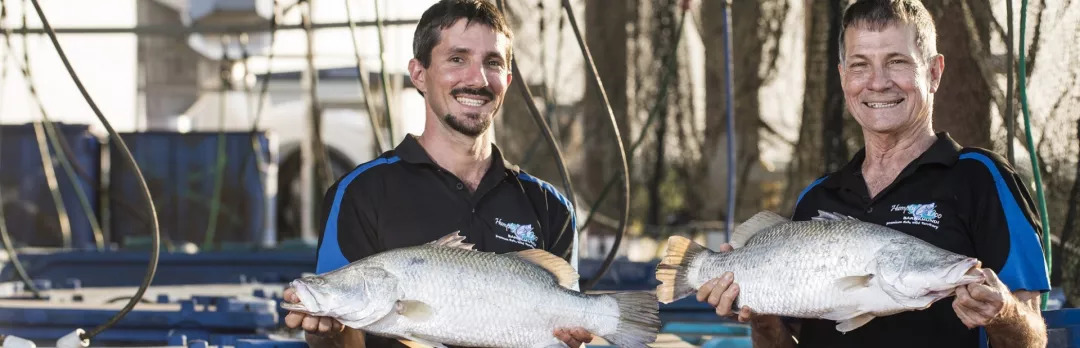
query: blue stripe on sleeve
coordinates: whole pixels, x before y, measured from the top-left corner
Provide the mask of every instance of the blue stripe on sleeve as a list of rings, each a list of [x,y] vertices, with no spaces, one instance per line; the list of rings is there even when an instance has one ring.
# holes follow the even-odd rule
[[[1004,265],[999,273],[999,279],[1013,291],[1021,290],[1036,291],[1049,291],[1050,287],[1048,273],[1042,249],[1033,226],[1028,221],[1019,206],[1015,197],[1005,182],[996,164],[988,156],[978,153],[967,153],[960,156],[960,159],[974,159],[985,165],[989,170],[993,177],[1001,205],[1005,214],[1010,241],[1009,253]]]
[[[803,198],[803,196],[813,188],[825,180],[828,177],[823,177],[813,181],[812,183],[803,190],[801,192],[798,197],[796,202],[795,204],[796,208]]]
[[[571,218],[570,225],[571,231],[577,231],[576,214],[574,208],[570,201],[552,185],[540,179],[530,175],[524,172],[520,172],[518,177],[522,180],[539,184],[544,190],[554,195],[560,203],[562,203],[566,208]],[[574,239],[570,246],[571,250],[571,258],[570,263],[573,268],[577,270],[578,264],[578,258],[577,251],[578,245],[577,234],[574,232]]]
[[[321,246],[319,248],[316,269],[316,274],[322,274],[340,268],[350,263],[344,256],[341,250],[338,239],[338,221],[340,210],[341,202],[348,186],[358,175],[373,167],[384,164],[391,164],[399,161],[399,157],[396,156],[388,158],[380,158],[364,164],[355,169],[343,178],[338,184],[325,227]]]

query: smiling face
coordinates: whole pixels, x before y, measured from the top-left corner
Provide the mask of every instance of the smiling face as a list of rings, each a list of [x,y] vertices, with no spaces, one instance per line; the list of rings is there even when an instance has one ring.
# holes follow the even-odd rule
[[[928,55],[922,52],[916,44],[914,27],[904,24],[890,24],[878,30],[872,30],[866,25],[855,24],[846,29],[844,37],[845,51],[839,69],[846,103],[849,110],[865,132],[884,134],[896,134],[915,129],[931,128],[931,119],[933,96],[939,85],[944,66],[944,58],[938,54]]]
[[[415,85],[425,97],[429,119],[434,117],[446,128],[472,138],[479,137],[488,130],[496,112],[502,104],[506,89],[511,80],[507,55],[510,43],[508,37],[483,24],[460,19],[451,26],[440,31],[440,41],[431,51],[430,64],[426,68],[417,58],[410,61],[410,75]]]

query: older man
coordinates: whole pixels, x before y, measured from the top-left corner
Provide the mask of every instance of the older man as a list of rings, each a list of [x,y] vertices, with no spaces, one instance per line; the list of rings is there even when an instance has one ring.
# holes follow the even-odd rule
[[[893,228],[945,249],[980,259],[987,282],[958,288],[955,297],[941,300],[924,310],[905,312],[875,319],[863,327],[842,335],[835,328],[835,322],[824,320],[785,320],[772,316],[754,316],[750,308],[741,308],[738,319],[751,321],[756,346],[851,347],[980,347],[988,341],[994,348],[1046,346],[1046,328],[1039,311],[1040,293],[1049,290],[1048,275],[1038,237],[1040,228],[1034,206],[1019,177],[999,155],[982,149],[961,147],[946,134],[932,131],[932,106],[945,67],[944,57],[936,52],[936,28],[926,9],[916,0],[873,0],[855,2],[844,12],[839,71],[847,107],[861,127],[866,145],[846,166],[815,181],[800,194],[792,220],[808,220],[820,210],[836,212]],[[698,299],[713,304],[720,315],[732,315],[731,305],[738,294],[737,275],[728,274],[699,289]]]

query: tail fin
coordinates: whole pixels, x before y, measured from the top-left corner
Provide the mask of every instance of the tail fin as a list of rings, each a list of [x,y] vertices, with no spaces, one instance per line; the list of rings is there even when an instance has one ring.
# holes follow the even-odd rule
[[[619,347],[645,347],[656,340],[661,324],[658,314],[659,308],[656,296],[652,292],[640,291],[638,292],[625,292],[610,294],[617,302],[619,310],[619,322],[615,332],[602,338]]]
[[[666,304],[687,296],[693,293],[695,289],[689,282],[687,277],[688,267],[697,257],[708,249],[682,236],[670,236],[666,254],[657,268],[656,279],[662,282],[657,288],[657,294],[659,301]]]

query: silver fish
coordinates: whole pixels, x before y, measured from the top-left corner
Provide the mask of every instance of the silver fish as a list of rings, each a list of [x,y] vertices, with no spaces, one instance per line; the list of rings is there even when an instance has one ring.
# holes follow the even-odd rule
[[[662,282],[657,289],[659,301],[668,303],[692,294],[706,282],[731,270],[739,287],[737,307],[748,306],[756,313],[792,317],[837,320],[837,331],[847,332],[862,326],[874,318],[912,310],[922,310],[939,300],[953,295],[956,287],[985,280],[981,272],[975,271],[981,264],[977,259],[946,251],[917,238],[884,226],[863,222],[850,217],[824,212],[810,221],[794,222],[766,210],[757,214],[734,230],[730,244],[736,249],[726,253],[713,252],[683,237],[670,237],[666,255],[658,266],[656,278]]]
[[[429,244],[386,251],[355,262],[322,275],[305,277],[291,283],[300,299],[298,304],[282,303],[286,310],[336,318],[346,326],[382,336],[405,339],[436,347],[446,345],[500,347],[565,347],[553,334],[554,329],[580,327],[621,347],[644,347],[655,340],[660,325],[657,298],[651,291],[604,294],[585,294],[575,290],[579,276],[566,261],[543,250],[535,249],[506,254],[499,254],[476,251],[456,232]]]

